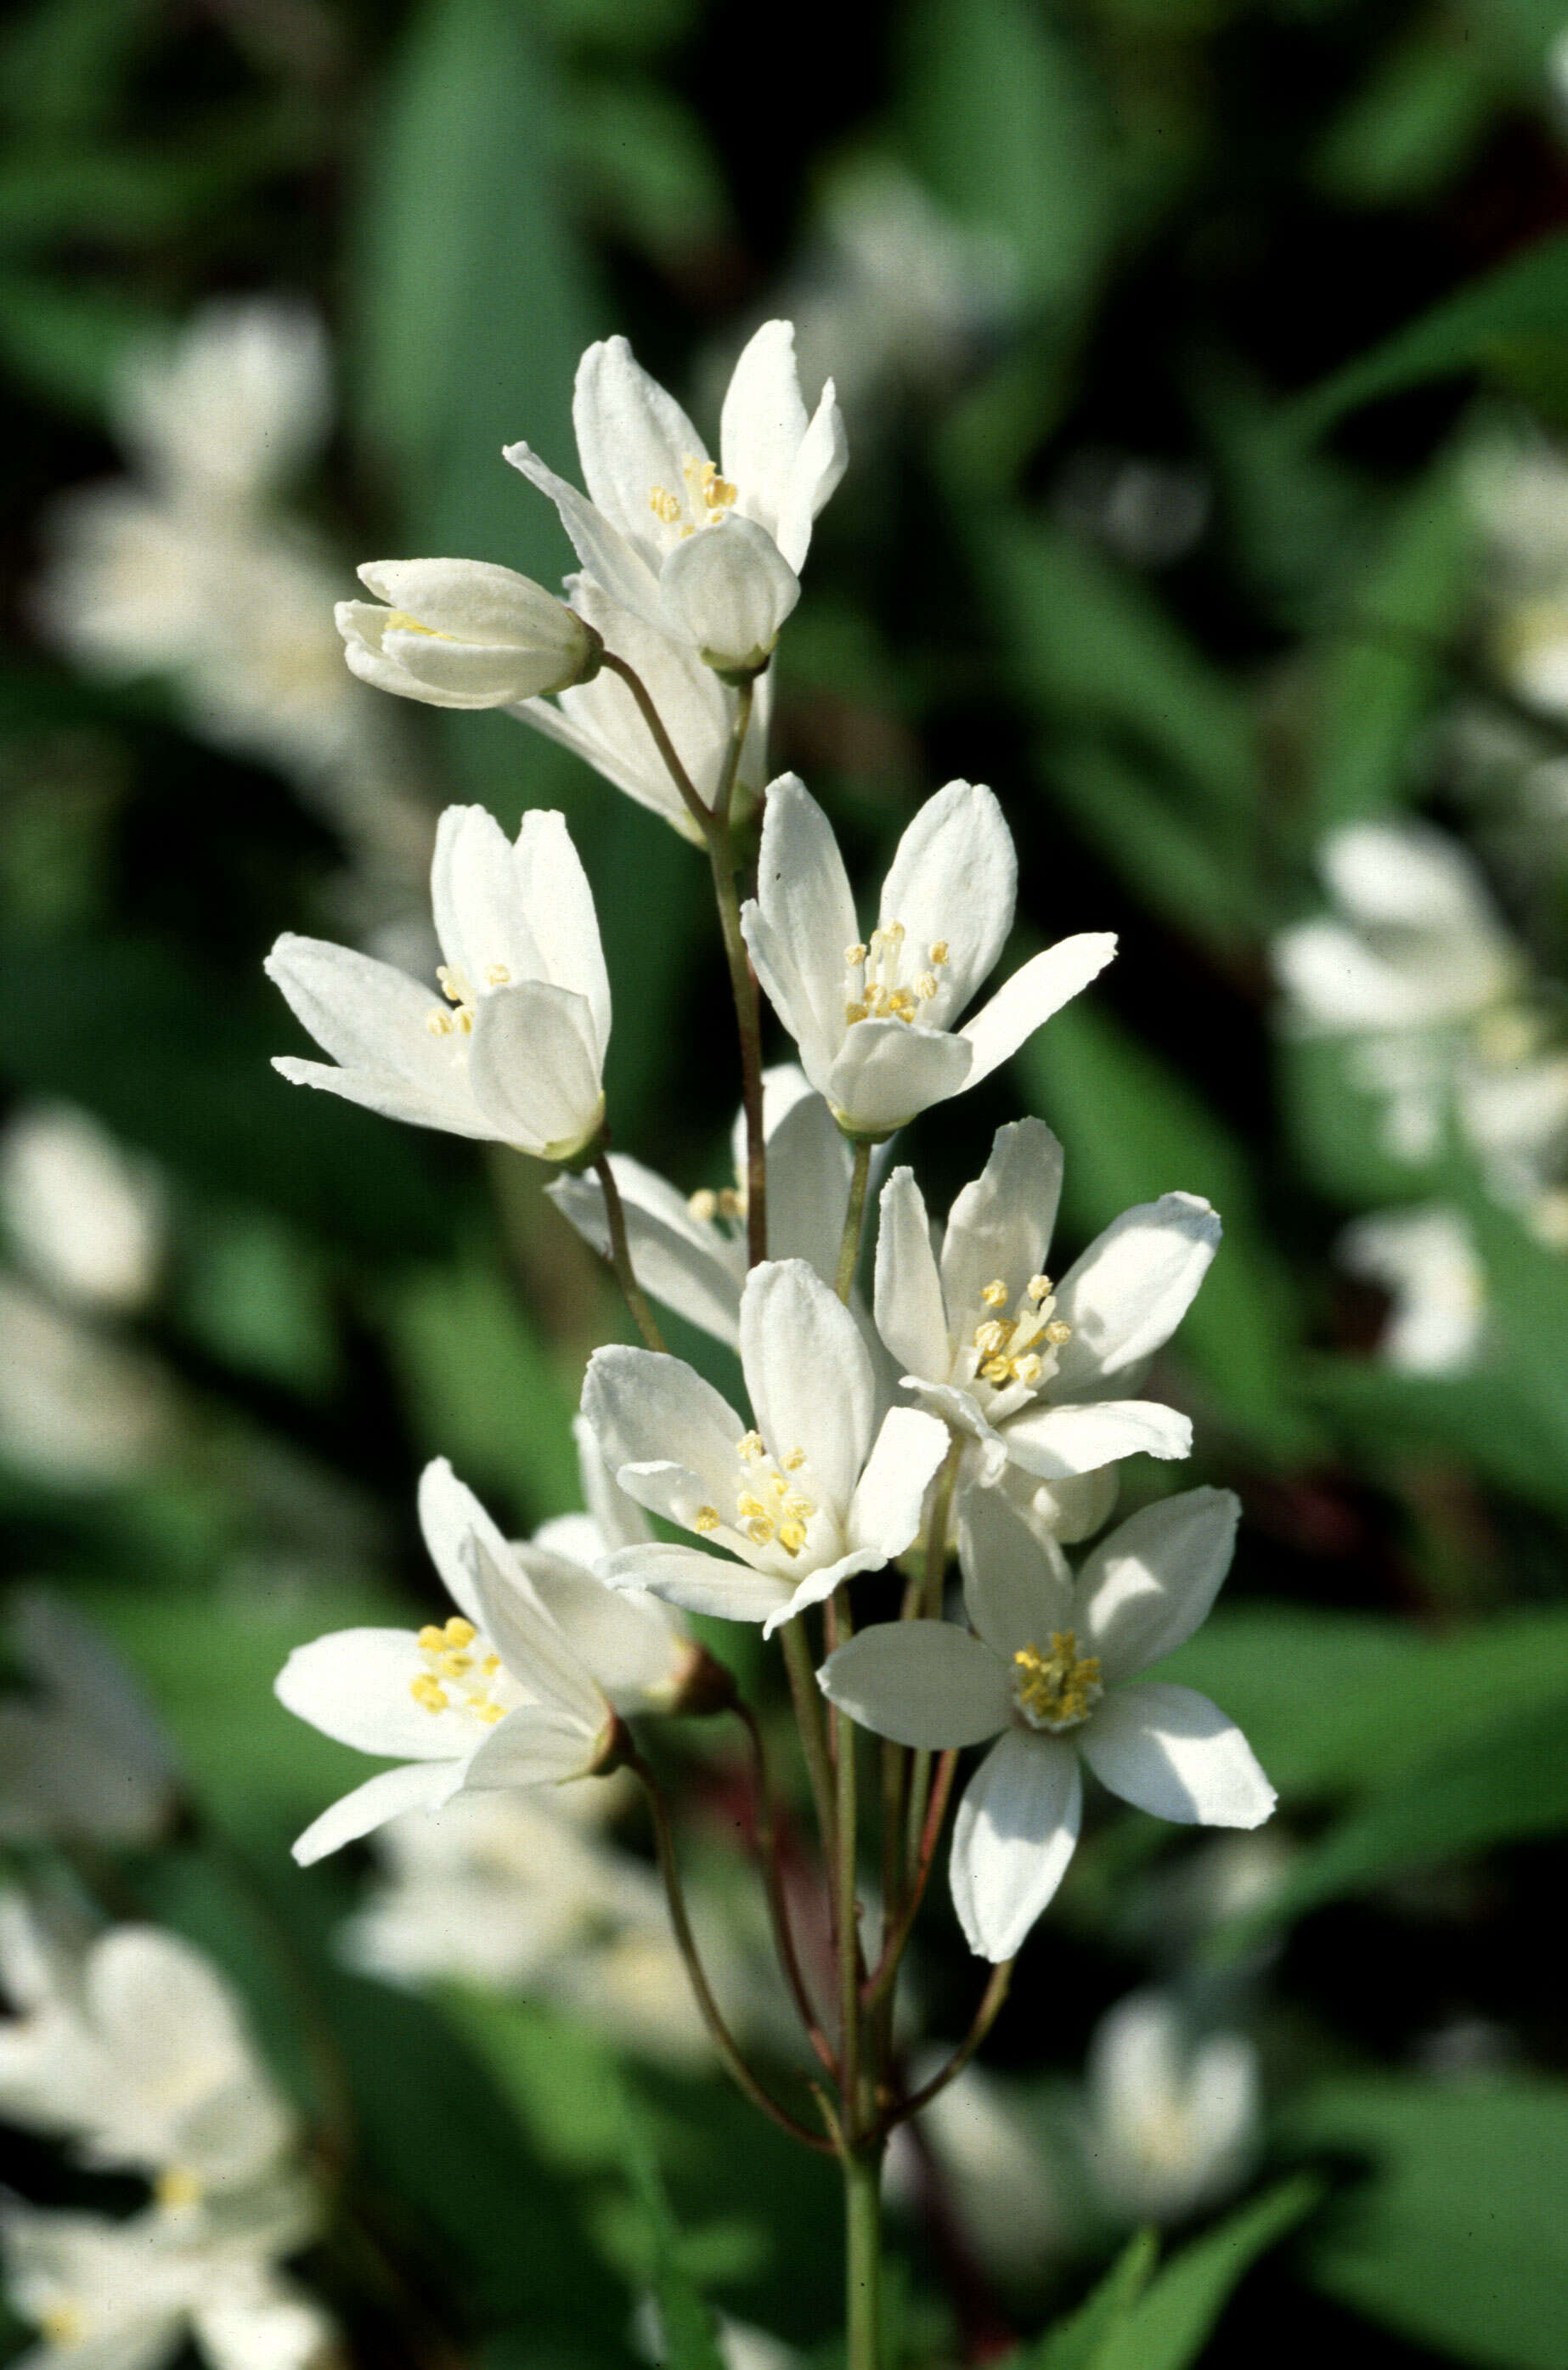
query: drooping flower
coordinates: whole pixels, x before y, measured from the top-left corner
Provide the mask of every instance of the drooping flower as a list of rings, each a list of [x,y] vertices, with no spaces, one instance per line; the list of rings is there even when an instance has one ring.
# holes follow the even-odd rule
[[[1259,2135],[1258,2054],[1244,2034],[1222,2031],[1195,2040],[1173,1998],[1154,1989],[1130,1995],[1101,2020],[1090,2043],[1086,2081],[1087,2117],[1081,2137],[1091,2178],[1107,2206],[1132,2221],[1175,2222],[1224,2196],[1244,2178]]]
[[[942,1620],[897,1621],[864,1630],[828,1658],[818,1677],[831,1701],[875,1732],[907,1745],[940,1750],[997,1740],[971,1780],[956,1814],[950,1862],[953,1902],[971,1949],[997,1962],[1011,1958],[1055,1893],[1076,1846],[1081,1811],[1080,1755],[1109,1790],[1155,1815],[1183,1823],[1252,1828],[1269,1816],[1276,1798],[1239,1731],[1208,1698],[1182,1685],[1135,1680],[1187,1639],[1206,1616],[1230,1561],[1239,1507],[1232,1494],[1205,1489],[1183,1493],[1135,1513],[1088,1555],[1075,1581],[1060,1551],[1049,1552],[997,1490],[970,1490],[959,1529],[966,1606],[974,1633]]]
[[[418,1512],[427,1548],[458,1610],[444,1622],[412,1630],[365,1627],[329,1634],[293,1651],[275,1685],[284,1707],[343,1743],[398,1762],[331,1805],[295,1842],[294,1857],[306,1866],[408,1810],[438,1808],[462,1790],[554,1785],[605,1766],[612,1754],[616,1715],[605,1693],[544,1604],[520,1559],[444,1459],[437,1459],[421,1475]]]
[[[989,788],[955,780],[926,802],[904,834],[882,888],[876,928],[861,941],[846,868],[827,817],[795,776],[783,776],[770,787],[765,810],[756,897],[743,909],[743,928],[764,990],[800,1049],[801,1066],[847,1133],[882,1139],[931,1105],[983,1080],[1105,966],[1116,949],[1112,934],[1079,934],[1033,957],[960,1030],[954,1024],[997,961],[1012,926],[1017,886],[1017,855],[999,804]]]
[[[1435,1204],[1366,1214],[1342,1230],[1335,1249],[1340,1264],[1351,1273],[1384,1288],[1392,1303],[1378,1345],[1378,1354],[1389,1365],[1410,1374],[1461,1374],[1476,1362],[1488,1324],[1486,1279],[1470,1226],[1459,1210]]]
[[[628,1155],[607,1156],[623,1202],[629,1253],[638,1282],[652,1297],[732,1348],[738,1346],[740,1305],[747,1272],[744,1114],[736,1120],[732,1140],[735,1186],[686,1195]],[[788,1064],[764,1073],[764,1126],[767,1155],[769,1252],[777,1258],[803,1258],[825,1282],[834,1280],[849,1188],[852,1153],[821,1098],[813,1092],[799,1067]],[[602,1186],[594,1176],[558,1176],[546,1190],[580,1234],[604,1256],[609,1241]]]
[[[0,2203],[0,2240],[7,2299],[20,2317],[39,2326],[44,2341],[20,2359],[32,2370],[160,2370],[189,2341],[212,2370],[325,2370],[341,2359],[333,2325],[323,2309],[277,2270],[277,2263],[311,2236],[311,2218],[296,2189],[269,2186],[213,2209],[167,2211],[155,2206],[119,2223],[93,2213],[39,2211],[17,2203]]]
[[[584,621],[543,587],[502,566],[466,559],[419,559],[363,564],[357,572],[376,600],[340,602],[334,612],[351,672],[377,688],[444,708],[478,709],[508,706],[584,681],[598,669],[600,639]]]
[[[1186,1455],[1192,1443],[1190,1420],[1162,1404],[1129,1396],[1150,1355],[1169,1339],[1200,1286],[1221,1237],[1219,1218],[1204,1200],[1179,1192],[1126,1212],[1101,1235],[1056,1285],[1044,1271],[1062,1177],[1062,1148],[1049,1129],[1032,1117],[999,1129],[985,1172],[960,1193],[951,1211],[939,1264],[923,1199],[908,1168],[895,1169],[882,1194],[873,1298],[877,1328],[904,1371],[904,1387],[975,1444],[969,1462],[973,1478],[994,1486],[1009,1462],[1040,1482],[1086,1475],[1140,1450],[1164,1458]]]
[[[444,1003],[394,967],[330,942],[284,935],[265,963],[294,1011],[338,1066],[283,1056],[273,1064],[289,1080],[326,1089],[395,1119],[513,1147],[557,1163],[576,1157],[597,1136],[604,1120],[603,1065],[611,1023],[609,987],[591,890],[560,814],[540,811],[525,813],[514,846],[483,808],[452,807],[441,818],[431,877],[435,925],[444,961],[438,973]]]
[[[766,666],[781,627],[795,605],[813,523],[844,472],[847,450],[831,383],[810,420],[801,395],[790,324],[774,320],[757,330],[736,364],[722,408],[720,471],[680,405],[639,367],[624,337],[590,346],[576,374],[573,417],[586,497],[548,467],[524,442],[506,448],[505,457],[552,499],[585,571],[611,599],[723,674],[744,677]]]
[[[276,2173],[297,2135],[296,2120],[258,2054],[233,1991],[210,1961],[179,1937],[148,1926],[118,1926],[80,1953],[59,1943],[17,1893],[0,1897],[0,1972],[21,2013],[0,2027],[0,2111],[16,2123],[72,2139],[84,2160],[95,2166],[139,2170],[188,2201],[245,2187]]]
[[[147,1843],[172,1819],[178,1789],[172,1754],[148,1702],[104,1639],[52,1589],[21,1589],[12,1599],[7,1637],[29,1684],[28,1693],[0,1697],[0,1839],[86,1838],[102,1842]]]
[[[852,1315],[803,1260],[761,1262],[748,1277],[740,1310],[740,1352],[756,1423],[749,1427],[712,1386],[677,1358],[617,1345],[596,1351],[586,1375],[582,1407],[623,1490],[709,1546],[655,1543],[619,1549],[601,1568],[617,1587],[645,1588],[691,1610],[765,1625],[766,1635],[859,1571],[878,1568],[910,1545],[918,1528],[923,1494],[948,1446],[945,1426],[914,1409],[895,1409],[879,1424],[872,1360]]]

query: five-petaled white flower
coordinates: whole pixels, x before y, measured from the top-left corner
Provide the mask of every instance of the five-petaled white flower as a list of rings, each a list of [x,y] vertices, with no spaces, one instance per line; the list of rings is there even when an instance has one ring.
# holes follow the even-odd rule
[[[847,874],[830,823],[799,779],[791,774],[772,784],[765,809],[756,898],[743,909],[743,928],[762,985],[799,1047],[804,1070],[847,1134],[882,1139],[927,1108],[985,1078],[1106,965],[1116,949],[1113,935],[1090,932],[1063,940],[1026,962],[961,1030],[953,1025],[995,964],[1012,926],[1017,888],[1017,856],[999,803],[986,787],[953,781],[926,802],[904,834],[882,891],[877,927],[861,942]]]
[[[1081,1810],[1080,1754],[1106,1787],[1137,1807],[1176,1822],[1252,1828],[1268,1817],[1276,1799],[1239,1731],[1206,1697],[1171,1683],[1124,1684],[1182,1643],[1207,1615],[1230,1560],[1239,1506],[1232,1494],[1205,1489],[1184,1493],[1134,1514],[1088,1556],[1075,1582],[1064,1558],[1045,1548],[998,1490],[971,1490],[959,1525],[965,1602],[975,1634],[946,1621],[910,1620],[867,1628],[828,1658],[818,1677],[830,1699],[864,1726],[904,1745],[941,1750],[998,1739],[970,1782],[954,1821],[950,1875],[956,1911],[973,1950],[997,1962],[1012,1957],[1056,1890],[1076,1846]]]
[[[799,576],[814,519],[844,474],[847,450],[831,381],[809,420],[798,383],[791,324],[773,320],[758,329],[739,358],[724,400],[721,427],[721,470],[711,459],[681,406],[638,365],[624,337],[594,344],[582,356],[574,393],[573,420],[587,498],[554,473],[522,442],[505,449],[505,457],[551,498],[585,570],[611,599],[727,675],[746,676],[766,667],[779,630],[800,598]]]
[[[472,710],[509,706],[583,680],[597,669],[600,647],[598,636],[564,604],[536,582],[497,564],[466,559],[420,559],[363,564],[357,572],[376,600],[340,602],[334,611],[351,672],[375,687],[438,707]]]
[[[764,1624],[766,1635],[858,1572],[879,1567],[909,1547],[918,1528],[923,1494],[948,1446],[945,1426],[914,1409],[895,1409],[876,1425],[877,1394],[872,1359],[852,1315],[804,1260],[760,1263],[748,1277],[740,1309],[740,1352],[756,1428],[749,1428],[713,1387],[677,1358],[623,1346],[600,1349],[589,1363],[582,1404],[621,1488],[645,1506],[710,1544],[717,1553],[681,1544],[636,1545],[611,1554],[600,1570],[615,1587],[647,1588],[690,1610]]]
[[[630,1257],[639,1283],[652,1297],[732,1348],[738,1345],[739,1310],[747,1272],[744,1113],[738,1117],[731,1138],[736,1184],[685,1196],[662,1177],[628,1155],[607,1156],[622,1199]],[[852,1154],[825,1105],[795,1064],[783,1064],[765,1072],[763,1103],[767,1158],[769,1251],[776,1258],[803,1258],[826,1282],[835,1279],[849,1188]],[[594,1176],[562,1174],[546,1191],[579,1233],[604,1255],[610,1245],[602,1186]]]
[[[611,1023],[609,987],[591,890],[560,814],[540,811],[525,813],[514,846],[483,808],[453,806],[440,818],[432,873],[434,921],[444,961],[438,973],[445,1002],[389,964],[329,942],[287,935],[278,939],[265,966],[300,1020],[340,1066],[284,1056],[273,1064],[290,1081],[327,1089],[394,1119],[513,1147],[557,1163],[576,1157],[596,1139],[604,1122],[603,1065]]]
[[[557,1784],[605,1766],[613,1747],[616,1716],[608,1697],[545,1604],[519,1558],[445,1460],[435,1460],[421,1475],[418,1506],[425,1544],[459,1611],[444,1624],[429,1623],[418,1631],[365,1627],[329,1634],[293,1651],[275,1685],[284,1707],[342,1743],[399,1762],[346,1795],[312,1824],[293,1847],[295,1859],[306,1866],[408,1810],[438,1808],[461,1790]]]
[[[904,1369],[904,1386],[976,1445],[970,1461],[974,1479],[994,1486],[1009,1461],[1038,1480],[1054,1481],[1090,1472],[1140,1450],[1168,1459],[1190,1453],[1191,1421],[1161,1403],[1124,1396],[1185,1314],[1221,1237],[1219,1218],[1204,1200],[1179,1192],[1122,1214],[1055,1285],[1043,1270],[1061,1187],[1063,1149],[1050,1130],[1032,1117],[999,1128],[986,1168],[952,1205],[939,1265],[922,1196],[908,1168],[895,1169],[882,1192],[873,1294],[877,1329]]]

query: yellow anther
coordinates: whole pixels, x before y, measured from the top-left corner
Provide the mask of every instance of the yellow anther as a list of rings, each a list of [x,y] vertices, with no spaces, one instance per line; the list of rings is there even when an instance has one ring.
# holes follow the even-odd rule
[[[738,1220],[746,1216],[747,1207],[745,1193],[734,1188],[724,1188],[720,1191],[717,1199],[718,1215],[729,1220]]]
[[[438,1007],[432,1010],[427,1018],[427,1028],[432,1034],[438,1037],[450,1035],[454,1030],[454,1023],[451,1016],[445,1011]]]
[[[936,941],[929,947],[929,959],[932,965],[937,968],[944,966],[949,961],[949,942],[944,938]]]
[[[444,1639],[449,1647],[463,1648],[471,1644],[478,1634],[474,1624],[461,1615],[448,1617],[444,1628]]]
[[[167,2168],[159,2173],[154,2184],[156,2197],[159,2205],[171,2210],[192,2206],[199,2203],[203,2193],[203,2186],[199,2177],[187,2169],[176,2166]]]
[[[754,1429],[743,1435],[737,1445],[737,1455],[744,1459],[754,1460],[767,1455],[766,1444],[760,1433]]]
[[[980,1372],[984,1379],[997,1386],[1004,1385],[1012,1378],[1010,1363],[1005,1355],[997,1355],[987,1359],[981,1367]]]
[[[504,1717],[503,1708],[500,1705],[486,1701],[477,1701],[470,1704],[468,1708],[484,1724],[494,1724]]]
[[[889,942],[895,948],[902,945],[906,935],[905,926],[896,920],[886,924],[884,927],[884,934]]]
[[[681,506],[677,498],[664,488],[655,485],[650,491],[649,505],[651,512],[664,525],[672,524],[679,518]]]
[[[473,1667],[473,1656],[460,1651],[449,1651],[442,1653],[435,1658],[434,1668],[442,1677],[453,1679],[459,1679]]]
[[[414,1699],[429,1711],[437,1712],[449,1708],[449,1698],[437,1678],[432,1673],[422,1673],[411,1682],[409,1691]]]
[[[1040,1379],[1043,1372],[1043,1361],[1035,1353],[1030,1352],[1011,1361],[1011,1379],[1032,1388]]]
[[[456,1026],[459,1032],[465,1034],[471,1034],[474,1027],[474,1013],[471,1007],[464,1006],[456,1015]]]
[[[1044,1339],[1054,1346],[1060,1347],[1072,1339],[1073,1328],[1063,1320],[1054,1320],[1044,1328]]]
[[[785,1473],[776,1470],[768,1476],[768,1487],[775,1495],[782,1499],[788,1496],[790,1491],[790,1483]]]
[[[416,633],[433,639],[453,639],[456,637],[446,635],[428,627],[406,613],[393,610],[386,617],[383,631],[394,630]]]
[[[719,1204],[716,1193],[711,1189],[698,1189],[688,1197],[688,1209],[692,1216],[699,1222],[710,1222],[717,1216]]]
[[[1032,1643],[1014,1653],[1014,1697],[1028,1725],[1055,1732],[1080,1724],[1102,1694],[1099,1657],[1078,1658],[1076,1632],[1052,1632],[1048,1655]]]
[[[778,1533],[778,1542],[791,1557],[798,1555],[806,1544],[808,1535],[805,1525],[798,1520],[787,1520],[781,1526]]]
[[[480,1666],[482,1674],[487,1677],[492,1676],[501,1667],[501,1659],[498,1653],[491,1651],[483,1657]]]
[[[705,505],[710,510],[722,510],[732,506],[737,498],[738,489],[732,483],[718,476],[715,465],[706,465],[702,496]]]
[[[973,1338],[974,1346],[985,1356],[993,1357],[1006,1347],[1014,1329],[1005,1320],[992,1318],[983,1322],[975,1329]]]
[[[913,1021],[917,1008],[915,996],[906,989],[902,988],[893,992],[888,1000],[888,1008],[892,1016],[907,1024]]]
[[[870,1016],[868,1005],[862,1001],[846,1002],[844,1009],[845,1021],[849,1026],[864,1020]]]
[[[706,1504],[698,1509],[693,1518],[693,1528],[700,1534],[709,1534],[720,1526],[721,1517],[717,1509]]]
[[[921,1001],[931,1001],[939,992],[939,984],[933,972],[928,972],[918,975],[914,984],[915,995]]]
[[[443,964],[436,968],[436,977],[449,1001],[455,1005],[463,1003],[466,995],[466,985],[460,974],[455,968]]]
[[[761,1499],[749,1491],[739,1495],[737,1501],[737,1510],[742,1518],[767,1518],[768,1510]]]
[[[484,975],[488,985],[500,986],[510,983],[512,978],[510,969],[503,963],[497,962],[488,965]]]
[[[766,1546],[774,1538],[775,1526],[772,1521],[764,1515],[759,1515],[746,1524],[748,1534],[754,1543],[759,1546]]]
[[[1028,1299],[1037,1306],[1051,1295],[1054,1289],[1052,1280],[1045,1273],[1038,1273],[1031,1278],[1026,1288]]]
[[[428,1653],[441,1651],[446,1644],[446,1633],[443,1628],[434,1624],[427,1624],[418,1631],[417,1642],[421,1650]]]
[[[980,1296],[983,1303],[989,1307],[999,1308],[1006,1306],[1009,1298],[1008,1287],[1001,1279],[994,1279],[983,1288]]]
[[[803,1448],[796,1447],[783,1460],[785,1469],[790,1472],[796,1472],[802,1468],[806,1461],[806,1455]]]
[[[868,947],[862,942],[858,942],[846,949],[844,958],[846,965],[853,970],[865,963],[868,954]]]

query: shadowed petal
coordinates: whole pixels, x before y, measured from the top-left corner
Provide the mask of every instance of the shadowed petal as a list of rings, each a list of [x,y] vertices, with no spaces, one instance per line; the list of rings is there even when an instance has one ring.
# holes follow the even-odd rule
[[[1208,1698],[1190,1688],[1167,1683],[1147,1683],[1114,1690],[1102,1700],[1078,1736],[1084,1758],[1108,1789],[1139,1808],[1170,1821],[1251,1829],[1269,1818],[1277,1799],[1239,1730]]]
[[[988,1647],[956,1626],[942,1620],[888,1622],[859,1633],[830,1656],[816,1675],[824,1695],[859,1724],[903,1745],[936,1750],[980,1743],[1009,1724],[1013,1706],[1008,1667]]]
[[[952,1900],[966,1938],[974,1953],[997,1962],[1012,1958],[1056,1891],[1076,1847],[1081,1811],[1081,1782],[1077,1755],[1066,1742],[1014,1730],[1000,1738],[972,1778],[955,1816],[950,1867]]]
[[[1103,1540],[1086,1559],[1078,1577],[1077,1625],[1087,1641],[1083,1650],[1099,1654],[1107,1684],[1141,1672],[1177,1649],[1205,1619],[1230,1564],[1240,1508],[1235,1494],[1212,1488],[1183,1492],[1141,1510]]]

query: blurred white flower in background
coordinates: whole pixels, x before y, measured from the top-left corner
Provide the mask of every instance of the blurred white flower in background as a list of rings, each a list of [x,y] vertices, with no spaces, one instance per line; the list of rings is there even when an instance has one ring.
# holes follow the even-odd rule
[[[0,1697],[0,1839],[86,1836],[110,1843],[147,1843],[167,1824],[175,1806],[178,1781],[169,1748],[143,1694],[104,1639],[55,1592],[40,1587],[17,1590],[10,1600],[7,1636],[29,1691]]]
[[[18,1259],[40,1283],[63,1300],[109,1311],[130,1312],[144,1305],[156,1288],[164,1248],[163,1197],[153,1166],[130,1155],[87,1113],[63,1103],[23,1104],[0,1131],[0,1225]]]
[[[1079,2215],[1061,2184],[1060,2170],[1044,2114],[1032,2112],[1020,2086],[973,2063],[923,2110],[918,2119],[919,2141],[906,2125],[894,2133],[887,2164],[889,2200],[913,2212],[918,2204],[922,2184],[919,2146],[923,2145],[968,2247],[989,2272],[1006,2280],[1033,2278],[1073,2243]],[[928,2047],[917,2053],[910,2067],[910,2083],[916,2088],[940,2071],[951,2051]]]
[[[1106,2206],[1127,2220],[1177,2221],[1219,2200],[1244,2179],[1256,2151],[1260,2120],[1258,2067],[1255,2048],[1242,2034],[1218,2033],[1196,2040],[1171,1996],[1151,1989],[1127,1996],[1101,2021],[1091,2042],[1086,2077],[1086,2113],[1081,2137],[1090,2173]]]
[[[1410,1374],[1442,1375],[1462,1373],[1474,1363],[1483,1341],[1487,1312],[1486,1280],[1469,1225],[1459,1212],[1439,1205],[1371,1213],[1351,1223],[1337,1239],[1336,1257],[1348,1272],[1383,1288],[1392,1303],[1378,1349],[1390,1366]]]
[[[56,1487],[97,1489],[140,1481],[154,1474],[171,1450],[176,1435],[174,1398],[161,1369],[0,1270],[0,1459]]]
[[[801,2357],[792,2349],[768,2332],[718,2311],[711,2316],[717,2353],[723,2370],[795,2370]],[[633,2317],[630,2340],[637,2353],[651,2364],[663,2365],[667,2360],[667,2348],[657,2300],[649,2294],[640,2298]]]

